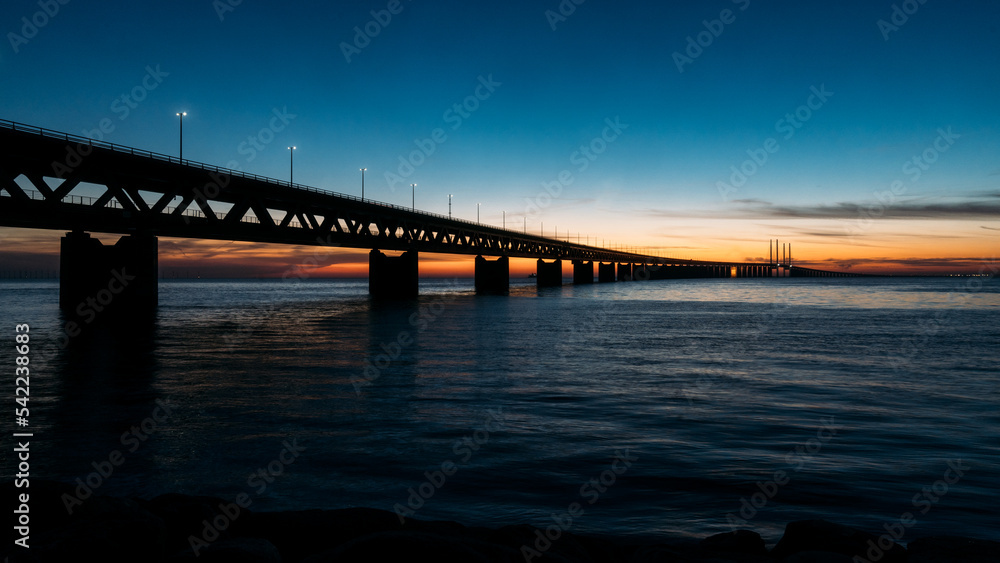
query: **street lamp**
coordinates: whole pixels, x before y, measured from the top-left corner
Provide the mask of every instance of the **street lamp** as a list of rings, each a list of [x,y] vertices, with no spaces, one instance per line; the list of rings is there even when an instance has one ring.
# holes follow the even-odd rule
[[[362,179],[361,196],[361,200],[364,201],[364,172],[368,169],[366,168],[359,168],[362,173]]]
[[[477,203],[477,223],[480,223],[480,209],[481,203]]]
[[[452,194],[449,194],[449,220],[452,216]]]
[[[179,160],[183,162],[183,117],[188,114],[185,112],[175,113],[180,119],[180,139]]]
[[[294,150],[298,147],[291,146],[287,149],[290,150],[290,185],[294,184],[293,183],[293,164],[294,160],[293,156],[294,154]]]
[[[506,229],[505,222],[505,209],[502,213],[503,228]]]
[[[416,211],[415,210],[415,189],[416,183],[412,183],[411,186],[411,196],[412,200],[411,202],[412,210]]]

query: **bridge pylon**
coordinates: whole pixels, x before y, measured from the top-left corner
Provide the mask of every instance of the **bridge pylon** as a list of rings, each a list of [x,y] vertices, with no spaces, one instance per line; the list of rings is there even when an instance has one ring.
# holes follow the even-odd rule
[[[418,273],[418,253],[414,250],[410,250],[397,257],[389,257],[377,249],[373,249],[369,255],[369,293],[373,298],[382,299],[410,299],[418,297],[419,292]]]
[[[573,260],[573,281],[574,285],[587,284],[594,284],[594,266],[592,261]]]
[[[604,283],[612,282],[616,281],[615,263],[598,263],[598,283]]]
[[[69,232],[61,239],[60,262],[60,309],[88,325],[99,317],[143,314],[156,311],[158,300],[158,240],[155,236],[136,234],[121,237],[114,246],[106,246],[86,232],[77,230]]]
[[[496,294],[507,295],[509,292],[509,257],[503,256],[495,260],[488,260],[481,255],[477,255],[475,259],[475,287],[477,294]]]
[[[562,260],[558,259],[547,263],[542,259],[537,259],[537,265],[536,282],[538,287],[557,287],[562,285]]]
[[[620,281],[633,281],[633,265],[630,263],[618,263],[617,268],[617,279]]]

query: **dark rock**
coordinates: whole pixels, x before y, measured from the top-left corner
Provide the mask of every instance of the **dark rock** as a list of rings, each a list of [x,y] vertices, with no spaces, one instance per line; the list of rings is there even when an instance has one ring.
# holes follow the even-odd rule
[[[636,547],[628,563],[775,563],[778,561],[765,554],[751,554],[711,550],[696,546],[656,544],[655,545]]]
[[[554,541],[546,535],[546,531],[529,525],[510,525],[496,530],[485,536],[487,541],[513,549],[520,554],[524,550],[528,553],[541,553],[544,557],[536,557],[531,561],[569,561],[585,563],[594,562],[604,562],[611,563],[628,561],[627,556],[618,545],[600,539],[583,536],[564,531],[560,533]],[[526,556],[521,556],[522,562]]]
[[[346,563],[380,561],[424,560],[439,563],[523,563],[524,559],[518,552],[505,547],[460,537],[409,531],[393,531],[373,534],[353,540],[334,549],[305,559],[302,563]],[[540,563],[546,560],[540,559]]]
[[[907,549],[910,563],[951,563],[955,562],[970,563],[983,563],[1000,561],[1000,542],[965,538],[950,536],[935,536],[917,539],[909,543]]]
[[[907,554],[905,548],[892,542],[888,537],[881,538],[865,532],[824,520],[806,520],[789,523],[782,538],[772,551],[770,556],[781,559],[789,557],[800,552],[809,551],[819,551],[843,554],[851,557],[859,556],[872,563],[906,563]]]
[[[278,549],[271,543],[264,539],[252,538],[237,538],[215,542],[197,552],[190,549],[166,561],[170,563],[180,563],[197,561],[201,563],[281,563],[282,559]]]
[[[208,543],[225,540],[240,535],[240,531],[251,517],[251,511],[220,498],[204,496],[194,496],[172,493],[159,496],[149,501],[140,501],[146,509],[161,518],[166,525],[168,540],[166,547],[167,554],[185,550],[191,548],[191,538]]]
[[[141,507],[134,500],[106,497],[95,497],[90,499],[66,525],[54,528],[33,537],[31,554],[38,563],[49,562],[80,561],[124,562],[143,561],[156,562],[162,559],[166,537],[166,528],[162,520]]]
[[[76,500],[76,486],[38,480],[32,482],[30,551],[13,546],[13,538],[0,548],[0,561],[40,563],[74,561],[180,563],[185,561],[271,563],[378,561],[394,559],[502,563],[530,560],[534,563],[794,563],[935,563],[1000,561],[1000,542],[945,536],[921,538],[911,542],[908,550],[891,542],[887,536],[878,536],[823,520],[790,522],[778,544],[769,555],[759,534],[746,530],[717,534],[698,542],[682,538],[668,544],[643,544],[579,535],[552,527],[541,529],[528,525],[515,525],[494,529],[464,526],[455,522],[404,520],[391,511],[364,508],[256,513],[219,498],[170,494],[147,501],[92,495]],[[17,492],[10,483],[0,486],[0,491],[16,499]],[[207,538],[205,526],[212,528]]]
[[[683,551],[671,546],[663,545],[649,545],[636,548],[629,559],[629,563],[687,563],[693,561],[685,556]]]
[[[339,510],[315,510],[262,513],[254,513],[246,522],[245,535],[267,539],[277,547],[285,561],[298,561],[310,555],[327,551],[357,538],[375,533],[402,530],[403,526],[396,514],[387,511],[365,508],[352,508]],[[407,523],[417,522],[408,519]]]
[[[703,550],[713,552],[732,553],[748,555],[768,555],[764,540],[758,533],[748,530],[735,530],[737,531],[716,534],[702,540],[700,546]]]
[[[839,553],[835,553],[824,551],[802,551],[782,560],[785,563],[853,563],[853,557]]]

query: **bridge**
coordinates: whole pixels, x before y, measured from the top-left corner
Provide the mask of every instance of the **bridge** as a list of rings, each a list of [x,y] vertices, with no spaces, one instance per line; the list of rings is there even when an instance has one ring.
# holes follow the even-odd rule
[[[369,290],[374,297],[410,297],[418,295],[418,254],[422,252],[475,255],[475,285],[478,292],[506,292],[509,284],[509,257],[536,258],[538,286],[562,285],[562,261],[572,262],[574,283],[593,283],[595,262],[598,281],[723,277],[846,276],[850,274],[794,267],[789,258],[774,257],[767,263],[734,263],[675,259],[553,239],[333,192],[61,132],[0,120],[0,226],[63,230],[60,259],[60,304],[66,310],[107,288],[128,287],[129,301],[138,307],[157,305],[157,236],[369,249]],[[103,246],[90,232],[125,234],[114,246]],[[82,184],[103,188],[103,194],[94,198],[70,193]],[[403,251],[401,256],[387,256],[383,251]]]

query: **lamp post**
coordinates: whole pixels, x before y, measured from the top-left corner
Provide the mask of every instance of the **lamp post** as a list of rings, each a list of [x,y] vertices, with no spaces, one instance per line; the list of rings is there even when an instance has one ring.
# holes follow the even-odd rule
[[[502,211],[502,220],[503,228],[506,229],[505,222],[505,211],[506,210]]]
[[[415,189],[416,183],[412,183],[411,186],[411,199],[412,197],[411,205],[411,209],[415,211]]]
[[[481,223],[480,217],[481,219],[480,209],[481,203],[477,203],[477,223]]]
[[[361,199],[363,202],[365,198],[364,193],[364,174],[367,169],[368,168],[359,168],[362,173],[361,197]]]
[[[188,114],[185,112],[180,112],[175,114],[180,118],[180,134],[179,160],[183,162],[183,117]]]
[[[449,194],[449,219],[453,218],[452,217],[452,194]]]
[[[298,147],[291,146],[287,148],[290,150],[290,185],[294,183],[293,178],[294,150]]]

